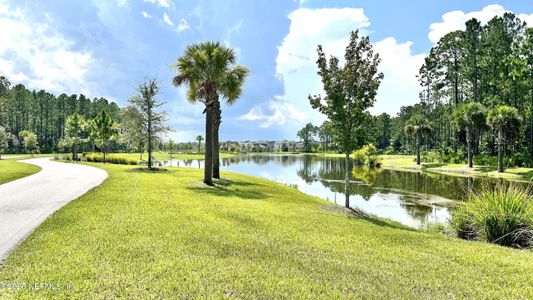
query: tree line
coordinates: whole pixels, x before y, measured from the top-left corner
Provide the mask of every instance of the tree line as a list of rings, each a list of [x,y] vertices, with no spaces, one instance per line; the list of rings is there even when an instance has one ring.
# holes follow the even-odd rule
[[[372,143],[385,154],[418,154],[418,161],[477,164],[484,165],[500,165],[500,171],[503,166],[533,166],[533,29],[512,13],[506,13],[502,16],[496,16],[483,26],[478,19],[468,20],[465,24],[465,29],[451,32],[442,37],[431,49],[419,71],[418,78],[420,85],[419,103],[402,107],[397,115],[392,117],[386,113],[376,116],[362,115],[368,122],[362,124],[359,128],[364,134],[355,139],[359,144]]]

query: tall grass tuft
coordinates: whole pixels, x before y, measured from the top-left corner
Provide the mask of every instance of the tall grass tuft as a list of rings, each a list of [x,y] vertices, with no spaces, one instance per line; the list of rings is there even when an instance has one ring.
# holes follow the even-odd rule
[[[527,248],[533,246],[533,197],[530,192],[530,189],[511,184],[500,183],[493,187],[485,186],[479,191],[470,191],[468,201],[461,204],[454,212],[452,216],[452,225],[460,238],[473,240],[474,239],[483,240],[505,246],[520,248]]]

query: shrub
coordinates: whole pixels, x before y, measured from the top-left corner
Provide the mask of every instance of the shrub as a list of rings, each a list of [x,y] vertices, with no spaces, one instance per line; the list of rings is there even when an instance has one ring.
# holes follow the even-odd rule
[[[106,154],[106,163],[119,164],[131,165],[135,165],[139,164],[139,160],[135,158],[133,158],[126,154]],[[102,153],[86,153],[88,154],[83,154],[82,159],[89,162],[103,162],[104,158]]]
[[[481,239],[489,242],[507,246],[521,248],[533,246],[533,201],[528,189],[514,185],[507,185],[502,182],[493,187],[484,186],[479,193],[472,191],[467,202],[462,203],[454,212],[452,216],[452,225],[456,231],[458,236],[465,239]]]
[[[355,163],[359,165],[363,165],[364,164],[370,166],[379,166],[380,162],[378,158],[378,152],[376,148],[373,144],[369,144],[364,146],[360,149],[356,151],[352,154],[352,158],[353,158]]]

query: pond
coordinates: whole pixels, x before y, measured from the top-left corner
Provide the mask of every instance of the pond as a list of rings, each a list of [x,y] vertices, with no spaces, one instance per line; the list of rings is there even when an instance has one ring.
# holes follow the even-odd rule
[[[471,188],[478,188],[486,180],[422,173],[397,171],[349,166],[354,169],[351,173],[349,188],[349,206],[377,216],[390,219],[415,228],[422,228],[432,224],[446,224],[449,220],[452,208],[459,202],[465,199],[466,191]],[[296,187],[301,191],[310,195],[316,196],[341,205],[345,205],[344,182],[345,167],[343,158],[330,158],[314,155],[262,155],[254,154],[221,159],[221,169],[260,177]],[[203,160],[169,160],[158,163],[163,166],[203,168]]]

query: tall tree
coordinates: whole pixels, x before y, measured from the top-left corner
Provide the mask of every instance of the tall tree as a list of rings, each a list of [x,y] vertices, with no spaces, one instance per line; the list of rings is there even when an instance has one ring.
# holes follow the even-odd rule
[[[303,147],[305,152],[311,152],[315,137],[318,133],[318,127],[317,127],[310,123],[307,123],[302,129],[298,131],[297,136],[301,139],[303,143]]]
[[[169,129],[166,125],[166,119],[167,121],[166,113],[158,110],[164,103],[155,98],[159,91],[159,90],[156,80],[149,80],[143,83],[138,86],[137,91],[138,95],[131,97],[129,101],[131,106],[137,109],[141,117],[142,122],[140,128],[146,142],[148,153],[148,168],[151,169],[152,165],[154,142],[160,138],[160,135],[168,131]]]
[[[114,121],[106,110],[103,110],[93,119],[89,123],[91,131],[91,136],[96,144],[100,149],[103,154],[104,165],[106,162],[106,154],[108,150],[108,146],[109,142],[116,138],[118,134],[115,121]]]
[[[505,105],[501,105],[490,110],[487,117],[487,120],[491,127],[498,131],[498,136],[498,172],[504,172],[503,164],[504,150],[505,143],[511,140],[516,136],[521,120],[518,112],[516,108],[510,107]]]
[[[4,127],[0,126],[0,160],[1,158],[1,154],[8,149],[9,143],[9,142],[11,139],[11,133],[7,132]]]
[[[533,162],[533,27],[526,29],[525,40],[520,49],[521,58],[525,65],[527,82],[528,82],[530,95],[530,103],[529,107],[530,117],[530,133],[529,131],[530,157]]]
[[[179,57],[176,65],[177,73],[173,80],[175,86],[189,85],[187,96],[188,100],[192,102],[201,101],[205,106],[206,121],[205,136],[205,160],[204,183],[208,185],[212,185],[215,150],[217,154],[219,150],[214,148],[215,132],[218,134],[217,126],[221,125],[219,115],[220,109],[219,96],[224,97],[229,102],[236,100],[240,95],[242,91],[242,86],[244,79],[249,72],[246,68],[239,66],[235,66],[236,58],[233,50],[228,48],[217,42],[205,42],[188,46],[183,56]]]
[[[416,164],[420,166],[420,148],[421,142],[423,137],[428,137],[432,130],[432,124],[423,116],[418,114],[412,116],[407,122],[404,129],[406,134],[410,136],[414,136],[416,144]]]
[[[140,153],[140,160],[143,161],[143,154],[145,150],[145,138],[143,135],[143,117],[139,110],[135,106],[130,105],[123,109],[122,116],[121,131],[120,138],[121,142],[125,144],[129,148],[134,150]]]
[[[197,135],[196,140],[198,142],[198,146],[197,153],[200,153],[201,149],[201,145],[203,138],[201,135]]]
[[[72,149],[72,160],[77,161],[78,159],[78,148],[80,144],[83,140],[83,135],[86,129],[87,125],[83,117],[77,113],[73,113],[66,119],[66,123],[65,128],[66,137],[69,141],[69,143]]]
[[[374,53],[372,46],[368,37],[359,37],[358,31],[352,31],[350,37],[350,41],[345,52],[345,66],[339,66],[339,59],[333,56],[328,61],[321,45],[317,47],[318,58],[317,63],[325,94],[325,98],[319,95],[309,96],[311,106],[327,116],[332,125],[335,141],[345,155],[345,188],[346,206],[349,207],[349,194],[350,162],[349,157],[358,143],[357,138],[359,134],[358,129],[363,124],[365,111],[374,104],[378,88],[384,75],[377,70],[380,60],[379,55]]]
[[[468,150],[468,158],[467,160],[469,169],[473,167],[473,153],[474,133],[478,130],[483,128],[486,124],[486,112],[484,107],[479,103],[469,102],[459,106],[454,110],[453,114],[453,118],[455,122],[460,130],[465,130],[466,134],[466,138]]]

